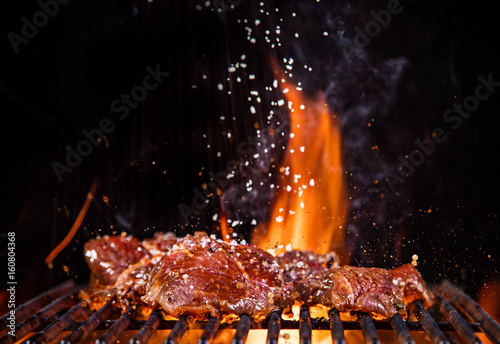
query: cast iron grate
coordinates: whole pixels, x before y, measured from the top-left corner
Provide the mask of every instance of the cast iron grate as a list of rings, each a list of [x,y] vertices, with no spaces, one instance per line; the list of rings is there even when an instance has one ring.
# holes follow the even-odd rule
[[[309,307],[301,306],[299,320],[285,320],[279,312],[272,313],[265,321],[256,323],[248,316],[242,316],[238,322],[231,324],[221,323],[215,318],[196,324],[196,328],[203,328],[203,332],[197,340],[197,344],[211,344],[220,329],[235,329],[231,344],[244,344],[251,329],[267,329],[266,344],[277,344],[281,330],[298,330],[300,344],[312,344],[312,330],[329,330],[334,344],[346,344],[345,331],[361,331],[366,344],[377,344],[382,342],[377,332],[381,330],[393,331],[399,344],[415,344],[414,333],[425,333],[427,341],[437,344],[461,342],[468,344],[482,343],[477,334],[482,333],[493,343],[500,343],[500,327],[474,300],[448,281],[444,281],[435,288],[437,299],[436,305],[426,310],[419,301],[409,306],[410,320],[404,320],[400,315],[396,315],[388,321],[373,320],[368,314],[359,314],[356,321],[342,321],[339,312],[332,308],[328,313],[328,318],[311,318]],[[104,333],[94,340],[96,344],[113,343],[126,331],[135,330],[130,344],[146,343],[157,330],[169,330],[162,340],[164,344],[178,344],[191,326],[184,316],[177,320],[164,320],[162,311],[153,311],[147,320],[136,320],[132,307],[122,313],[109,302],[97,311],[92,311],[78,299],[77,294],[84,286],[76,286],[73,281],[68,281],[44,293],[20,306],[15,310],[16,318],[15,332],[9,329],[9,313],[0,318],[1,344],[20,342],[27,343],[47,343],[53,341],[63,333],[67,334],[61,339],[57,339],[59,343],[88,343],[98,329]],[[451,332],[458,336],[450,336]]]

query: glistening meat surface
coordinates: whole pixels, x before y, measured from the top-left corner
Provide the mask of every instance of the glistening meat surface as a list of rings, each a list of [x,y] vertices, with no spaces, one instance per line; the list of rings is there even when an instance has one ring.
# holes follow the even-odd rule
[[[151,271],[163,255],[168,253],[177,240],[176,236],[172,233],[156,232],[154,237],[141,242],[133,236],[107,236],[98,237],[87,242],[84,247],[86,260],[91,271],[91,279],[88,290],[82,292],[80,296],[84,299],[91,301],[97,305],[110,299],[114,299],[122,308],[126,308],[131,304],[141,304],[140,298],[144,295]]]
[[[393,283],[391,274],[387,270],[376,268],[368,268],[347,266],[343,266],[329,271],[321,271],[314,274],[307,279],[300,280],[294,283],[295,289],[295,294],[298,300],[310,305],[319,304],[330,307],[336,307],[340,312],[351,311],[360,311],[370,313],[377,318],[389,318],[398,313],[403,317],[407,317],[407,315],[401,292]]]
[[[152,308],[161,307],[166,313],[176,317],[183,315],[202,320],[208,317],[216,317],[227,320],[245,314],[251,315],[256,321],[263,319],[273,311],[288,308],[293,304],[293,285],[284,281],[281,269],[275,258],[265,251],[250,245],[232,245],[209,237],[204,233],[198,232],[193,236],[189,235],[177,242],[176,246],[168,255],[164,255],[161,261],[153,270],[146,294],[142,300]]]
[[[410,264],[406,264],[390,270],[390,273],[393,278],[393,282],[400,290],[402,294],[405,305],[407,305],[417,300],[421,300],[425,307],[430,307],[434,302],[434,296],[433,294],[416,268]]]

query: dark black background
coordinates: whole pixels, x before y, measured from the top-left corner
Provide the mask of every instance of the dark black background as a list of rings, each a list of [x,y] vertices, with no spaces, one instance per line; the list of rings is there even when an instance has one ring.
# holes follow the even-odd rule
[[[176,230],[180,236],[195,229],[214,231],[210,218],[217,210],[217,201],[211,202],[199,220],[186,227],[178,208],[181,203],[192,204],[194,189],[209,181],[208,172],[226,171],[226,161],[242,158],[235,150],[238,144],[255,134],[255,123],[265,124],[262,113],[250,114],[247,96],[253,85],[248,76],[255,73],[258,82],[271,77],[261,44],[265,27],[236,22],[238,18],[252,18],[260,7],[259,2],[245,0],[221,20],[210,5],[195,1],[87,1],[71,0],[26,44],[21,44],[16,55],[6,36],[10,31],[20,34],[23,15],[29,18],[41,8],[34,0],[5,4],[0,19],[2,31],[0,77],[2,184],[3,233],[16,231],[18,298],[20,302],[67,278],[86,280],[88,271],[83,260],[82,244],[97,234],[128,232],[143,238],[158,230]],[[440,197],[423,182],[416,192],[420,208],[411,222],[416,233],[421,227],[428,230],[417,240],[435,250],[449,252],[438,256],[446,261],[423,267],[427,279],[434,282],[446,276],[475,294],[484,281],[498,275],[498,213],[499,169],[498,165],[499,107],[497,90],[451,137],[433,158],[439,164]],[[392,36],[384,35],[369,48],[375,50],[411,51],[411,58],[431,64],[434,54],[413,49],[429,32],[405,25],[413,15],[432,17],[431,11],[439,10],[440,25],[425,27],[450,46],[458,99],[474,93],[478,76],[492,74],[494,80],[500,80],[496,14],[491,4],[481,3],[442,2],[437,10],[434,4],[415,1],[391,23]],[[95,129],[103,117],[111,118],[116,128],[107,139],[59,182],[51,166],[52,161],[64,162],[67,146],[75,147],[84,137],[80,131]],[[123,121],[110,110],[110,103],[142,82],[146,67],[158,65],[170,75]],[[68,231],[77,215],[95,177],[99,177],[98,191],[83,224],[74,240],[55,260],[51,270],[42,261]],[[246,54],[247,69],[240,69],[227,81],[229,64],[240,61],[241,54]],[[246,25],[254,28],[255,46],[247,40]],[[2,238],[1,259],[6,262],[5,243]],[[245,81],[239,84],[234,81],[236,73]],[[385,2],[379,2],[372,7],[381,9]],[[223,93],[216,88],[219,82],[224,85]],[[432,256],[419,258],[433,263]],[[435,234],[443,231],[453,233],[445,236]]]

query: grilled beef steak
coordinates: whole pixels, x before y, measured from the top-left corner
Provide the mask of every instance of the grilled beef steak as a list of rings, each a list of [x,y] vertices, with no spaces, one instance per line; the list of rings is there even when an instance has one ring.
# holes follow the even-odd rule
[[[392,283],[392,277],[387,270],[376,268],[368,268],[347,266],[343,266],[329,271],[321,271],[314,274],[307,279],[295,282],[295,294],[298,300],[302,301],[307,304],[320,304],[325,306],[337,308],[340,312],[349,311],[360,311],[370,313],[377,318],[389,318],[399,312],[403,318],[407,316],[401,293],[399,289]]]
[[[431,306],[434,302],[434,296],[432,292],[428,287],[417,269],[412,264],[405,264],[389,271],[393,278],[393,282],[401,291],[405,305],[407,305],[417,300],[421,300],[424,306],[427,307]]]
[[[117,303],[123,308],[127,308],[131,304],[140,304],[146,289],[147,282],[150,276],[150,272],[164,254],[168,253],[177,240],[176,236],[172,233],[157,232],[152,239],[146,239],[142,242],[131,236],[105,236],[90,240],[85,246],[85,256],[91,272],[91,281],[89,290],[81,293],[82,298],[97,301],[96,305],[114,297]]]
[[[251,315],[256,321],[264,319],[271,311],[287,308],[293,304],[292,284],[284,281],[282,272],[276,259],[265,251],[250,245],[233,245],[217,240],[212,239],[204,233],[198,232],[193,236],[189,235],[177,242],[176,246],[168,255],[164,255],[161,261],[152,271],[146,294],[142,300],[152,308],[161,307],[166,313],[176,317],[184,315],[200,320],[212,317],[229,320],[235,316],[246,314]]]
[[[143,246],[139,240],[131,236],[121,237],[123,236],[106,236],[95,238],[86,243],[84,248],[86,261],[91,271],[93,279],[93,286],[97,285],[106,286],[113,285],[116,281],[121,273],[132,265],[140,261],[142,258],[151,256],[149,251]]]
[[[295,250],[291,250],[283,253],[278,257],[278,261],[283,271],[284,280],[288,282],[293,282],[306,279],[311,275],[317,272],[323,271],[327,271],[332,268],[335,268],[339,266],[337,260],[336,254],[333,252],[323,255],[321,255],[309,250],[305,251]]]
[[[211,238],[205,233],[199,232],[181,239],[170,233],[156,232],[154,237],[141,242],[130,236],[105,236],[90,240],[85,246],[85,257],[92,273],[90,288],[81,293],[82,298],[94,301],[90,304],[96,308],[105,301],[114,300],[123,308],[134,305],[158,308],[175,317],[185,315],[200,320],[209,317],[231,320],[243,314],[251,315],[256,321],[261,320],[275,310],[289,310],[295,300],[310,305],[318,304],[336,308],[340,311],[359,311],[371,313],[375,318],[389,318],[398,313],[407,317],[405,306],[416,300],[421,300],[426,308],[433,304],[433,295],[416,269],[410,263],[391,270],[345,266],[339,267],[334,253],[320,255],[310,251],[289,250],[276,258],[264,251],[252,245],[231,244]]]

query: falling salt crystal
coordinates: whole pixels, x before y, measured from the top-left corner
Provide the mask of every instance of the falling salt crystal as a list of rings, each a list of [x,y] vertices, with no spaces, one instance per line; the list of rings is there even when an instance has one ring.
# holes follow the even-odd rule
[[[216,212],[212,217],[213,222],[214,221],[217,221],[218,215]]]
[[[195,9],[198,10],[202,10],[202,6],[198,4],[198,5],[195,6]]]
[[[257,27],[260,23],[260,20],[258,19],[255,20],[255,24]]]
[[[292,189],[290,185],[287,185],[286,190],[286,191],[290,192]]]
[[[281,216],[277,216],[276,218],[276,222],[281,223],[283,221],[283,217]]]
[[[217,86],[218,90],[223,90],[223,84],[221,83],[220,82]]]
[[[256,112],[256,110],[254,106],[250,106],[250,112],[253,114],[257,113]]]
[[[254,80],[255,78],[255,74],[250,74],[248,78],[251,80]]]
[[[305,108],[305,107],[302,103],[300,106],[301,111],[302,110],[306,109]],[[297,89],[298,89],[298,88],[297,87]]]
[[[252,225],[256,225],[257,223],[258,222],[254,219],[252,219],[251,224]]]
[[[273,83],[273,87],[276,88],[278,87],[278,80],[274,80]]]
[[[209,7],[211,3],[209,2],[211,1],[205,1],[205,3],[204,3],[206,7]]]
[[[283,106],[285,104],[285,100],[284,99],[280,99],[280,101],[279,99],[277,103],[278,105],[279,106]]]
[[[241,60],[245,60],[246,59],[246,55],[244,54],[242,54],[240,58]]]
[[[294,149],[290,149],[290,153],[294,153],[296,151]]]
[[[311,179],[309,183],[310,186],[314,186],[315,184],[315,183],[314,179]]]
[[[302,208],[306,207],[305,206],[303,201],[301,201],[300,206]]]
[[[216,154],[217,157],[221,157],[221,153],[219,150]]]
[[[228,72],[232,73],[236,71],[236,67],[232,66],[231,65],[228,69]]]
[[[294,215],[295,213],[295,211],[290,210],[289,213],[290,215]]]
[[[290,89],[286,88],[283,90],[283,94],[284,92],[285,94],[289,92],[289,90]]]
[[[283,212],[285,210],[283,208],[279,208],[279,212]]]
[[[328,32],[326,31],[324,31],[323,34],[324,36],[328,36]]]

